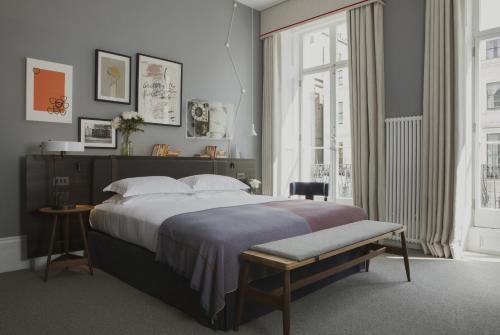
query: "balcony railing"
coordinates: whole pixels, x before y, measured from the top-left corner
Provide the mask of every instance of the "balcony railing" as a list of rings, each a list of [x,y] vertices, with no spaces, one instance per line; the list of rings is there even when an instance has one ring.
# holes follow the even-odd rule
[[[481,170],[481,197],[482,207],[487,208],[493,208],[500,209],[500,166],[494,166],[483,164]]]
[[[339,166],[336,177],[337,183],[337,196],[343,198],[352,198],[352,164],[344,164]],[[330,183],[330,164],[313,164],[311,172],[312,176],[312,181],[319,182],[323,182]]]

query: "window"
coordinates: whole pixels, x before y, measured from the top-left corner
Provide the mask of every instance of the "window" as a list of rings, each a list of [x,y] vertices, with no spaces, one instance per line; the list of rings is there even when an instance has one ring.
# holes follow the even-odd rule
[[[289,182],[325,182],[329,184],[330,199],[347,203],[352,203],[352,177],[350,172],[351,158],[351,142],[349,120],[349,76],[347,68],[348,52],[346,15],[342,13],[282,33],[282,88],[281,92],[282,104],[280,119],[281,122],[279,156],[276,166],[276,187],[278,195],[287,195]]]
[[[337,104],[337,120],[336,120],[338,125],[342,125],[344,122],[344,114],[343,101],[339,101]]]
[[[337,82],[338,86],[342,86],[344,85],[343,70],[338,70],[337,73],[337,80],[338,80]]]
[[[497,82],[493,83],[488,83],[487,86],[487,109],[491,110],[492,109],[500,109],[500,82]],[[500,66],[499,69],[500,71]]]
[[[474,21],[474,39],[476,50],[474,61],[476,70],[474,83],[475,87],[475,139],[476,143],[475,150],[475,197],[474,224],[479,227],[500,228],[500,87],[500,14],[500,0],[480,0],[473,2],[476,7]]]
[[[500,58],[500,39],[492,39],[494,40],[490,40],[486,41],[486,59],[490,60],[491,59]]]

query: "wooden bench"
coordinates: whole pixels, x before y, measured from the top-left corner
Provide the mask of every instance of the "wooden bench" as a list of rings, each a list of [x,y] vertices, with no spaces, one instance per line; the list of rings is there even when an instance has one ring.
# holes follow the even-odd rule
[[[260,303],[272,306],[277,309],[282,311],[283,317],[283,333],[286,335],[290,334],[290,316],[291,292],[329,277],[357,265],[364,263],[366,271],[369,271],[369,260],[386,252],[403,256],[407,279],[410,282],[410,271],[404,230],[404,226],[396,224],[381,223],[374,221],[361,221],[305,235],[298,236],[253,247],[242,254],[243,265],[241,269],[239,280],[239,292],[234,330],[238,331],[243,312],[244,300],[250,298]],[[291,271],[361,247],[367,247],[369,252],[361,256],[331,268],[304,278],[291,282],[290,277]],[[264,291],[248,285],[250,265],[254,263],[259,264],[283,272],[283,286],[270,292]],[[390,237],[395,234],[400,234],[401,240],[401,248],[380,245],[376,242]],[[362,231],[372,229],[372,225],[377,225],[373,233]],[[296,250],[288,255],[287,247]],[[352,233],[357,233],[361,236],[358,240]],[[332,246],[331,250],[327,249]]]

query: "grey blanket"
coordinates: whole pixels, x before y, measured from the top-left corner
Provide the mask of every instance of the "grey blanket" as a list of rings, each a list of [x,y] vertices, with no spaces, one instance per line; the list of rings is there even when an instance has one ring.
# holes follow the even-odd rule
[[[177,215],[166,220],[159,229],[156,260],[167,264],[179,274],[190,279],[191,287],[200,292],[202,306],[212,318],[225,307],[225,294],[234,291],[238,288],[239,264],[239,255],[254,245],[255,245],[312,232],[310,226],[304,218],[289,211],[264,205],[244,205],[232,207],[218,208]]]

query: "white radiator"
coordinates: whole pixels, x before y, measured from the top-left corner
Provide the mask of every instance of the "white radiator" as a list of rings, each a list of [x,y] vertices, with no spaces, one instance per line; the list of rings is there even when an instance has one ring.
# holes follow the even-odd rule
[[[421,206],[420,202],[421,176],[421,131],[422,119],[420,115],[415,117],[391,118],[385,120],[386,124],[386,209],[387,221],[398,223],[405,225],[407,229],[406,235],[409,242],[418,243],[420,235],[420,216]]]

